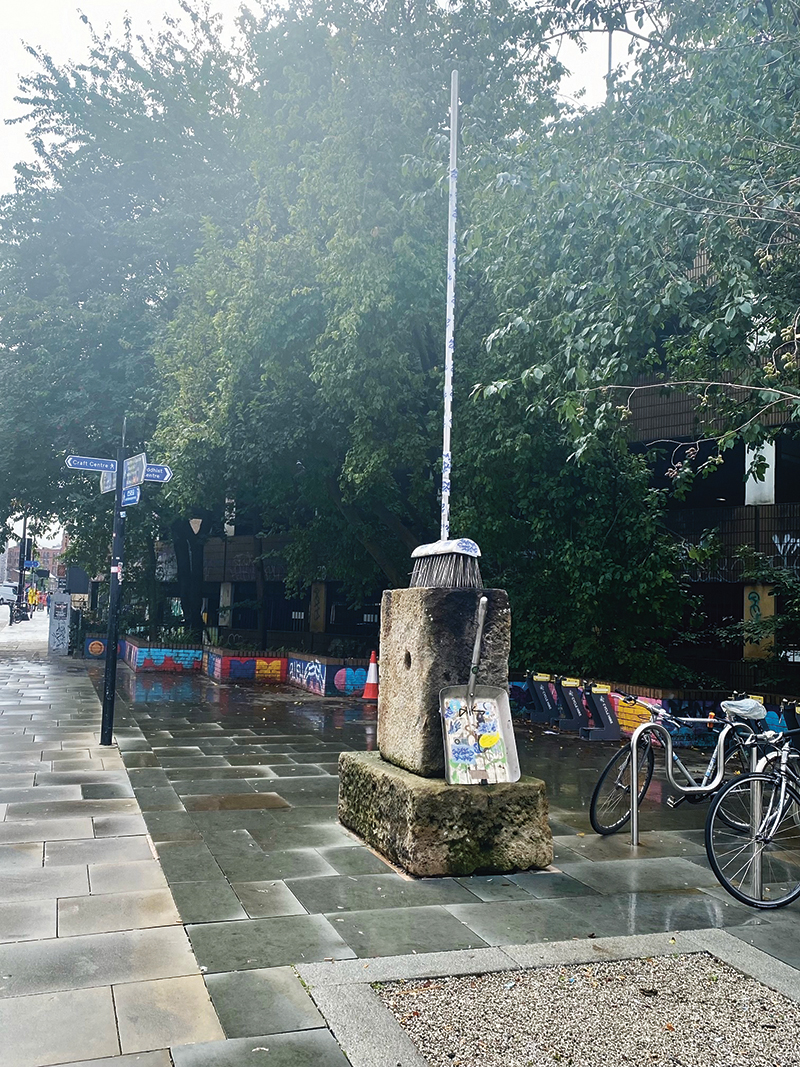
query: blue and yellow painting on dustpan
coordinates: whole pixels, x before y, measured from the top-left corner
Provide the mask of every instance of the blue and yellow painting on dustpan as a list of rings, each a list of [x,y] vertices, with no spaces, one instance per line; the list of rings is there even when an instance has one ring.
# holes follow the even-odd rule
[[[497,703],[490,699],[475,699],[470,713],[466,698],[454,696],[445,698],[443,707],[445,726],[445,753],[447,764],[447,781],[451,784],[474,784],[482,782],[496,783],[510,781],[506,747],[502,736]]]

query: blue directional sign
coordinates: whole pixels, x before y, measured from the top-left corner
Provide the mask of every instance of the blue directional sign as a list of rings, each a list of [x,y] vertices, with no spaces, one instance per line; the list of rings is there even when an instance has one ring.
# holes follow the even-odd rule
[[[145,479],[145,473],[147,465],[146,453],[142,453],[135,456],[130,457],[124,461],[123,470],[123,490],[131,487],[140,485]]]
[[[173,476],[173,471],[168,465],[147,464],[144,477],[144,481],[152,481],[165,483],[171,480]]]
[[[116,460],[99,458],[87,457],[70,455],[66,457],[65,463],[68,468],[74,469],[94,471],[103,471],[116,472],[117,466]]]
[[[121,503],[123,508],[125,507],[132,506],[139,503],[140,499],[140,490],[139,486],[134,486],[123,489]]]
[[[101,495],[115,490],[116,486],[116,471],[111,472],[107,471],[103,471],[100,476],[100,489]]]

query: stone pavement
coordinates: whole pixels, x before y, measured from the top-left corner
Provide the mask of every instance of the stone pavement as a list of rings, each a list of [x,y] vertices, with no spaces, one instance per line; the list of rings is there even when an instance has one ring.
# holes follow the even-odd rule
[[[99,686],[103,670],[70,660],[48,660],[43,650],[46,616],[0,632],[0,820],[0,1065],[24,1067],[91,1061],[97,1066],[186,1067],[343,1067],[348,1062],[296,972],[310,966],[377,968],[379,959],[470,951],[669,931],[725,928],[734,944],[748,943],[795,967],[800,967],[800,906],[765,914],[738,905],[719,888],[706,864],[702,841],[703,806],[668,810],[657,781],[642,811],[643,843],[635,860],[624,834],[601,840],[590,833],[586,811],[597,774],[613,748],[543,734],[520,738],[522,768],[547,780],[556,846],[555,869],[505,877],[411,880],[395,870],[338,826],[336,763],[340,751],[375,745],[375,711],[361,702],[314,698],[296,691],[216,684],[205,678],[134,674],[120,665],[116,728],[119,750],[98,747],[100,705],[89,677]]]

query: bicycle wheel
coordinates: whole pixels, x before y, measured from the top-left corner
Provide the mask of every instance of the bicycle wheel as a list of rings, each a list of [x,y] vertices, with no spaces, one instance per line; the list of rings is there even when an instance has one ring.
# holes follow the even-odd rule
[[[631,766],[631,749],[629,745],[615,753],[602,772],[593,792],[589,812],[591,824],[597,834],[610,835],[622,829],[630,819]],[[643,800],[652,778],[654,767],[654,756],[651,743],[643,741],[638,755],[639,803]]]
[[[762,909],[772,909],[784,906],[800,897],[800,831],[796,819],[800,798],[797,786],[779,775],[751,774],[728,783],[714,797],[708,815],[705,832],[706,851],[712,869],[724,888],[740,902]],[[733,828],[747,821],[747,830]],[[755,823],[755,830],[751,829],[751,817]]]
[[[750,749],[740,741],[734,740],[726,749],[724,759],[724,769],[723,782],[720,789],[733,779],[747,776],[750,772]],[[719,818],[733,830],[743,832],[749,830],[749,812],[737,820],[737,812],[726,807],[719,810]]]

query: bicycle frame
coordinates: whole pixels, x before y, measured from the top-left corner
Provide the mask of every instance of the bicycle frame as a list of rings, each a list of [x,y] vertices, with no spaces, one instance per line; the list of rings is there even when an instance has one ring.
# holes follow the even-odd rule
[[[713,756],[716,761],[715,772],[712,779],[696,785],[682,785],[676,781],[672,772],[673,763],[677,760],[690,780],[695,781],[674,754],[672,736],[666,727],[657,722],[643,723],[634,731],[631,741],[631,794],[630,809],[631,847],[639,846],[639,814],[638,805],[639,783],[639,772],[638,759],[640,738],[645,734],[654,734],[660,738],[665,750],[665,773],[670,786],[682,796],[706,796],[716,791],[722,783],[724,772],[723,749],[728,736],[737,728],[734,723],[726,723],[719,734]],[[751,757],[752,769],[756,769],[757,749],[752,750],[756,755]]]

